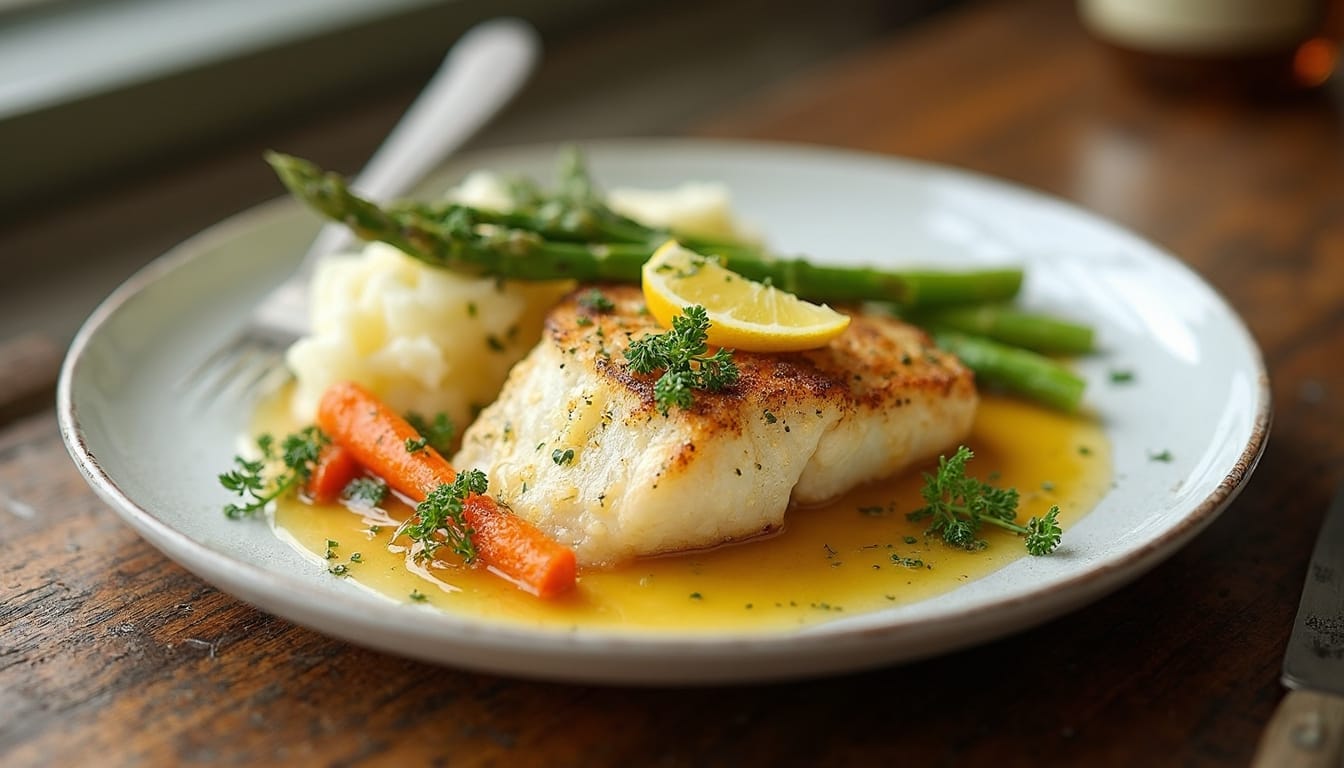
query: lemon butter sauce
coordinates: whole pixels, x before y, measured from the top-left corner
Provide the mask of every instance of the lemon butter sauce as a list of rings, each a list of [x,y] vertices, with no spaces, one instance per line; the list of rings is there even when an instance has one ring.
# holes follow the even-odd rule
[[[980,532],[989,545],[980,551],[964,551],[924,535],[927,521],[911,522],[905,514],[922,506],[920,470],[930,470],[931,463],[891,479],[859,488],[824,506],[789,510],[782,532],[758,539],[708,550],[637,560],[609,570],[583,569],[576,590],[559,600],[539,600],[485,569],[444,563],[424,567],[408,561],[404,549],[389,542],[399,522],[412,512],[409,507],[391,498],[378,511],[307,503],[291,496],[278,501],[272,521],[277,533],[333,573],[398,602],[487,620],[537,627],[565,628],[577,626],[638,631],[783,630],[933,597],[988,574],[1027,554],[1020,537],[987,525]],[[1110,448],[1100,427],[1091,420],[992,395],[983,396],[967,445],[975,451],[968,473],[1020,491],[1019,522],[1059,505],[1064,549],[1069,545],[1068,529],[1097,503],[1111,485]],[[258,410],[254,431],[283,435],[297,427],[288,416],[286,392],[278,393]]]

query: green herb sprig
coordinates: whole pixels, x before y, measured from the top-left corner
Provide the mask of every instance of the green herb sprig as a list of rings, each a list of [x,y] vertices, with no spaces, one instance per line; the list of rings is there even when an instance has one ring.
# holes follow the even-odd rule
[[[710,322],[704,306],[693,305],[683,308],[682,314],[673,319],[672,328],[664,333],[647,335],[632,342],[625,355],[631,370],[640,374],[649,374],[659,370],[664,371],[654,385],[655,402],[661,414],[667,416],[671,407],[690,408],[693,403],[693,390],[720,391],[736,383],[740,376],[740,371],[732,358],[732,350],[720,349],[709,355],[706,341]]]
[[[930,520],[928,534],[939,536],[948,544],[970,550],[981,549],[988,545],[977,536],[982,525],[988,523],[1024,536],[1027,552],[1037,556],[1049,554],[1058,546],[1063,532],[1057,521],[1059,509],[1053,505],[1043,518],[1032,517],[1025,526],[1015,523],[1020,494],[1014,488],[1002,489],[966,475],[966,465],[975,454],[965,446],[959,446],[951,458],[940,456],[938,470],[932,474],[924,473],[925,483],[921,493],[927,505],[908,514],[910,521]]]
[[[453,482],[439,485],[415,509],[415,515],[403,522],[392,537],[394,541],[405,533],[413,542],[422,543],[422,549],[415,554],[418,562],[433,560],[440,547],[447,547],[467,564],[475,563],[477,552],[471,537],[474,532],[464,518],[464,502],[468,495],[485,493],[489,483],[481,470],[470,470],[458,473]]]
[[[614,311],[616,305],[599,289],[593,288],[578,297],[578,303],[583,307],[590,310],[595,313],[608,313]]]
[[[311,477],[322,448],[331,441],[317,426],[309,426],[284,438],[278,446],[270,434],[261,435],[256,442],[261,458],[250,460],[238,455],[234,457],[235,469],[219,475],[218,480],[224,488],[240,497],[243,503],[229,503],[222,509],[228,517],[236,519],[250,516],[264,509],[270,502],[299,487]],[[268,469],[282,467],[272,475],[268,476]]]
[[[427,444],[440,454],[448,454],[452,452],[453,442],[456,435],[456,425],[444,412],[437,413],[431,421],[415,411],[405,414],[405,420],[420,434],[422,442],[416,440],[418,450]]]

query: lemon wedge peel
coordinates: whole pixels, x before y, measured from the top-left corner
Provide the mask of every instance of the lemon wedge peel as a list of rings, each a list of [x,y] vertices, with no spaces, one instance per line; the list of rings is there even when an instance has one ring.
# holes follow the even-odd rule
[[[642,268],[642,290],[649,312],[665,327],[671,327],[672,320],[687,306],[698,305],[705,307],[711,323],[707,338],[708,345],[753,352],[791,352],[822,347],[841,334],[849,326],[850,318],[823,304],[814,304],[770,285],[747,279],[722,266],[716,258],[699,254],[683,247],[675,240],[669,240],[657,249]]]

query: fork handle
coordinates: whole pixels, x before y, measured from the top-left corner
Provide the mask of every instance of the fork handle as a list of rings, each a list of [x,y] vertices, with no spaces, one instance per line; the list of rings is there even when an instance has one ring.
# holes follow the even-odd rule
[[[1344,697],[1307,690],[1290,690],[1281,702],[1262,737],[1252,767],[1259,768],[1338,768],[1344,758]]]
[[[516,93],[532,71],[540,52],[540,37],[534,28],[522,19],[502,18],[486,21],[468,30],[448,53],[440,67],[352,184],[353,188],[377,202],[406,193],[470,137]],[[345,245],[351,237],[347,228],[339,224],[326,224],[315,239],[300,269],[308,272],[317,259]]]

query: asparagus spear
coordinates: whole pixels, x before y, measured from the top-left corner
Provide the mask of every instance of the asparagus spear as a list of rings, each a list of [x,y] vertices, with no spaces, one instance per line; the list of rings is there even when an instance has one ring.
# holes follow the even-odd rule
[[[942,328],[984,337],[1044,354],[1078,355],[1093,352],[1094,335],[1091,327],[1041,314],[1025,312],[1003,304],[991,304],[937,308],[915,314],[908,319],[917,324],[932,328]]]
[[[553,199],[535,203],[523,203],[506,212],[473,208],[450,202],[426,203],[392,203],[382,209],[393,217],[414,214],[428,221],[443,223],[455,216],[466,216],[473,225],[485,224],[530,232],[550,241],[589,244],[656,245],[676,236],[686,247],[701,253],[732,259],[742,258],[761,259],[762,251],[753,244],[735,241],[678,236],[668,231],[650,228],[612,212],[604,206],[576,205]]]
[[[497,215],[460,205],[427,206],[423,205],[381,207],[354,194],[340,175],[325,172],[308,161],[278,153],[268,153],[266,158],[292,193],[327,217],[345,223],[362,239],[384,241],[427,263],[467,274],[518,280],[544,280],[571,278],[583,281],[639,282],[642,265],[668,234],[649,229],[655,239],[640,241],[631,228],[624,239],[594,242],[554,237],[560,225],[541,227],[540,233],[525,221],[500,219]],[[708,253],[721,256],[728,267],[750,279],[769,282],[782,289],[815,301],[845,303],[872,300],[890,301],[905,308],[1010,299],[1020,290],[1022,270],[1010,269],[961,272],[895,271],[815,265],[803,259],[779,258],[722,242],[719,248],[705,248]],[[589,184],[571,176],[559,201],[575,212],[586,199],[588,215],[601,219],[601,211]],[[570,224],[579,232],[580,214]],[[564,215],[552,219],[563,223]]]
[[[935,330],[933,336],[939,346],[951,352],[976,373],[977,382],[1018,394],[1047,405],[1066,411],[1074,411],[1079,406],[1085,386],[1085,381],[1061,364],[1043,355],[983,338],[955,331]]]

